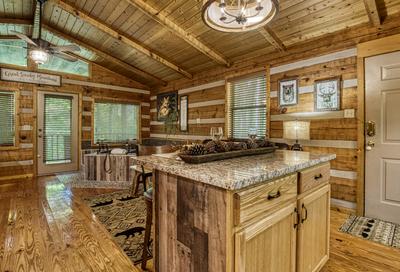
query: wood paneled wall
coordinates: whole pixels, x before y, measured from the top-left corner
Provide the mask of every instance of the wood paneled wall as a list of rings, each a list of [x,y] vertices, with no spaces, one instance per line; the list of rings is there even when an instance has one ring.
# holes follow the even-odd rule
[[[184,95],[188,95],[188,114],[189,130],[186,132],[181,132],[178,125],[175,133],[167,132],[163,122],[157,122],[157,116],[156,106],[157,102],[155,96],[151,97],[151,123],[150,121],[151,136],[154,137],[177,139],[196,139],[200,140],[209,137],[211,127],[224,127],[225,119],[225,81],[220,81],[209,85],[205,85],[178,91],[179,96]]]
[[[311,121],[311,141],[304,143],[304,150],[319,153],[337,153],[337,159],[332,162],[331,182],[332,186],[332,198],[347,201],[353,208],[356,201],[357,157],[357,118],[344,118],[344,109],[350,109],[357,110],[357,68],[356,51],[353,47],[345,50],[334,53],[330,53],[318,57],[302,59],[301,62],[285,63],[284,65],[271,67],[270,85],[271,90],[270,97],[270,138],[277,142],[284,142],[283,135],[283,120],[290,120],[303,119]],[[174,135],[166,135],[162,123],[156,121],[156,96],[151,96],[151,137],[164,137],[194,140],[200,140],[208,137],[211,126],[224,126],[225,108],[225,80],[229,76],[219,81],[196,86],[192,86],[178,90],[178,93],[189,97],[189,105],[194,104],[189,110],[189,133],[178,132]],[[340,77],[342,82],[342,95],[341,111],[322,113],[314,112],[314,100],[313,93],[315,80],[330,78],[331,77]],[[277,99],[278,82],[280,79],[298,77],[300,89],[299,100],[299,105],[288,107],[286,114],[281,114]],[[207,118],[218,120],[218,122],[208,122]],[[198,117],[200,124],[196,121]]]
[[[314,101],[313,86],[315,80],[324,79],[334,77],[340,77],[342,82],[341,99],[341,110],[348,109],[357,110],[357,63],[356,56],[344,58],[302,68],[295,69],[271,75],[271,106],[270,110],[271,118],[271,124],[270,136],[272,140],[279,141],[283,141],[283,120],[289,120],[302,119],[311,121],[310,132],[311,141],[304,142],[304,150],[319,153],[335,153],[338,157],[331,164],[333,170],[331,182],[332,186],[332,198],[343,200],[351,202],[356,202],[356,180],[352,179],[356,176],[357,166],[357,122],[356,118],[344,118],[343,112],[338,112],[314,113]],[[278,100],[276,96],[279,79],[298,77],[300,90],[298,105],[287,107],[287,114],[281,114],[278,105]]]
[[[36,161],[36,117],[38,110],[36,106],[36,98],[38,90],[45,90],[57,92],[65,92],[78,93],[82,102],[80,110],[81,116],[81,143],[84,148],[90,146],[92,123],[92,114],[93,102],[95,98],[108,99],[118,101],[131,101],[141,104],[141,137],[145,138],[150,136],[150,97],[149,92],[145,86],[97,65],[93,63],[90,78],[86,78],[68,75],[62,75],[64,82],[62,87],[53,87],[0,81],[0,90],[15,90],[19,95],[19,108],[17,109],[18,119],[17,125],[19,129],[19,143],[17,147],[12,148],[5,150],[0,150],[0,184],[22,181],[35,175]]]

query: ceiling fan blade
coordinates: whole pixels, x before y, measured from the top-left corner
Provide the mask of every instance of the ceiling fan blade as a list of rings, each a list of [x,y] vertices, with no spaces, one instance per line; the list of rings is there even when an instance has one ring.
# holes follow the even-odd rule
[[[71,62],[75,62],[78,61],[78,58],[74,57],[64,53],[60,52],[58,53],[53,53],[53,55],[63,59]]]
[[[68,45],[62,46],[51,46],[50,49],[56,52],[62,52],[66,51],[73,52],[78,52],[80,51],[80,47],[76,45],[72,44]]]
[[[27,36],[26,35],[19,32],[14,31],[10,31],[11,34],[15,35],[19,38],[32,45],[38,47],[38,45],[32,40]]]

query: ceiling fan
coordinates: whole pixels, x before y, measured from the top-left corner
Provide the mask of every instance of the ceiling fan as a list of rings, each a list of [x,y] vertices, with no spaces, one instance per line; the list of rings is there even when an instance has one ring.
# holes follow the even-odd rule
[[[80,50],[79,46],[73,44],[62,46],[54,46],[49,43],[41,38],[42,28],[42,22],[41,18],[43,5],[47,0],[37,0],[37,5],[39,5],[38,16],[34,17],[38,19],[33,23],[38,26],[38,32],[37,37],[30,38],[26,35],[22,33],[14,31],[9,31],[15,35],[22,40],[23,40],[28,44],[29,56],[36,64],[42,64],[46,63],[49,59],[50,55],[56,56],[65,60],[72,62],[75,62],[79,59],[66,53],[69,52],[79,52]]]

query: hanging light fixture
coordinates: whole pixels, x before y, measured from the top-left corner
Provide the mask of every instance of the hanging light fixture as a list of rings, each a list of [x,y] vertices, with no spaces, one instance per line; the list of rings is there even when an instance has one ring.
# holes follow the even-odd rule
[[[49,54],[45,51],[41,49],[33,49],[29,51],[29,56],[36,64],[41,65],[47,62],[49,58]]]
[[[204,0],[203,3],[202,17],[204,22],[209,26],[214,29],[225,32],[243,32],[253,30],[265,25],[273,19],[277,14],[279,10],[279,4],[278,0]]]

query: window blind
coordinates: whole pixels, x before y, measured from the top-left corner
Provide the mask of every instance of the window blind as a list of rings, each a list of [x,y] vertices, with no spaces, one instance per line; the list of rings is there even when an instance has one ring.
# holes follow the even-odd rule
[[[94,142],[103,141],[117,143],[124,142],[131,139],[138,139],[139,131],[139,106],[132,104],[124,104],[108,102],[96,102],[94,112]]]
[[[72,97],[56,95],[45,94],[44,101],[44,129],[43,133],[44,143],[44,162],[47,164],[66,163],[71,162],[72,130]]]
[[[12,92],[0,92],[0,146],[15,146],[15,94]]]
[[[266,97],[266,77],[262,74],[250,77],[230,82],[229,85],[229,115],[230,120],[229,129],[229,134],[231,137],[241,139],[248,138],[249,130],[255,130],[258,136],[266,136],[266,116],[267,112]]]

